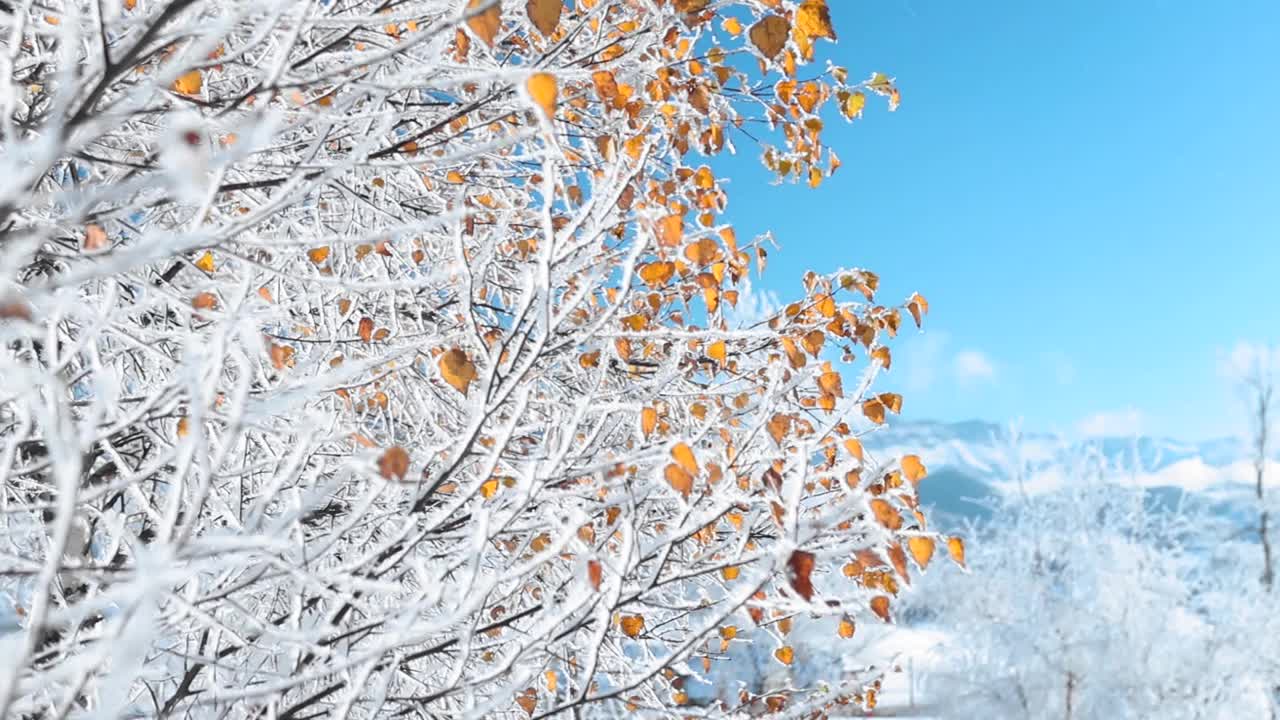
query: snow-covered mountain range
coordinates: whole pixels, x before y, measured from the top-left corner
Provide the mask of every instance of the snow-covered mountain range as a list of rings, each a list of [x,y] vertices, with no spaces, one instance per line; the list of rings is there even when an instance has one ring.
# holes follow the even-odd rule
[[[1008,491],[1043,492],[1092,474],[1117,483],[1131,483],[1147,489],[1154,497],[1169,499],[1186,495],[1208,502],[1216,512],[1235,513],[1252,501],[1255,479],[1253,455],[1244,439],[1226,438],[1197,443],[1152,437],[1102,437],[1074,439],[1033,432],[1015,432],[1012,428],[980,421],[950,423],[919,421],[898,423],[863,438],[863,443],[873,460],[886,460],[910,453],[918,454],[929,469],[929,476],[919,487],[924,502],[935,507],[935,513],[960,517],[982,517],[986,512],[982,502]],[[1280,484],[1280,453],[1275,453],[1268,462],[1267,477]]]

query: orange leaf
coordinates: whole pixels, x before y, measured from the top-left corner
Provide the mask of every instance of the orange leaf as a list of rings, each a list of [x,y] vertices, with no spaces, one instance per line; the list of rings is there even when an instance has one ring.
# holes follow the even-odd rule
[[[501,26],[501,0],[469,0],[467,7],[468,13],[483,5],[492,5],[487,9],[467,19],[467,25],[474,34],[488,45],[492,47]]]
[[[189,96],[194,96],[200,92],[203,84],[203,76],[200,70],[194,69],[178,77],[173,84],[173,90],[178,93]]]
[[[870,606],[873,612],[883,620],[887,622],[890,620],[890,599],[886,596],[881,595],[872,598],[870,602]]]
[[[476,367],[465,352],[458,348],[452,348],[441,355],[438,363],[442,378],[459,392],[465,395],[468,390],[470,383],[478,377]]]
[[[600,589],[602,581],[602,564],[597,560],[594,559],[587,562],[588,579],[593,588],[598,591]]]
[[[952,537],[947,540],[948,551],[953,561],[961,567],[965,567],[965,549],[963,540],[958,537]]]
[[[82,247],[84,250],[93,251],[107,247],[109,243],[107,234],[101,227],[95,224],[90,224],[85,227],[85,235]]]
[[[927,477],[927,469],[920,459],[918,455],[910,454],[903,457],[901,461],[901,466],[903,473],[907,480],[914,484]]]
[[[380,475],[387,480],[398,479],[403,479],[408,470],[410,462],[409,454],[402,447],[397,446],[386,449],[378,460],[378,467]]]
[[[663,262],[653,262],[638,266],[637,271],[644,282],[651,287],[659,287],[664,285],[673,277],[676,268],[674,263],[665,261]]]
[[[374,327],[374,321],[370,318],[364,317],[359,321],[358,328],[358,335],[364,343],[372,343]]]
[[[775,650],[774,657],[781,663],[785,665],[791,665],[794,660],[794,649],[790,646],[783,646]]]
[[[827,5],[826,0],[804,0],[796,13],[795,21],[797,34],[810,38],[823,38],[835,40],[836,36],[832,23]]]
[[[657,410],[651,407],[646,407],[641,410],[640,420],[642,432],[646,437],[650,436],[656,427],[658,418]]]
[[[873,513],[878,522],[890,530],[898,530],[902,525],[902,518],[899,512],[887,501],[881,498],[873,498],[869,503]]]
[[[848,639],[853,637],[855,633],[855,626],[853,621],[849,617],[844,617],[839,622],[838,629],[838,633],[841,638]]]
[[[526,82],[526,88],[532,101],[540,108],[549,120],[553,120],[556,114],[558,91],[558,86],[555,76],[549,73],[539,72],[531,75]]]
[[[620,627],[627,636],[633,638],[638,637],[642,632],[645,626],[643,617],[636,615],[623,615],[620,619]]]
[[[537,692],[535,688],[531,687],[523,691],[516,699],[517,704],[530,716],[534,714],[537,704]]]
[[[211,252],[206,251],[193,263],[196,267],[208,273],[212,273],[215,269],[215,263]]]
[[[562,11],[564,7],[563,0],[528,0],[526,7],[527,14],[535,28],[544,36],[551,36],[559,24]]]
[[[678,464],[668,464],[664,470],[664,477],[668,483],[686,499],[690,496],[693,486],[693,476]]]
[[[720,250],[718,245],[715,241],[708,238],[702,238],[687,246],[684,251],[684,255],[690,262],[700,266],[705,266],[717,261],[721,258]]]
[[[876,397],[863,402],[862,409],[865,416],[873,422],[877,424],[882,424],[886,422],[885,407]]]
[[[922,323],[922,316],[928,314],[929,305],[927,300],[918,293],[914,293],[908,301],[907,308],[918,328]]]
[[[727,357],[727,348],[724,340],[719,340],[711,344],[708,349],[708,356],[722,366],[724,365]]]
[[[935,544],[932,538],[921,536],[915,536],[908,539],[908,549],[918,566],[922,569],[926,569],[931,559],[935,549]]]
[[[207,292],[200,292],[192,300],[191,304],[194,309],[201,310],[206,310],[215,308],[217,304],[217,297],[213,293]]]
[[[897,414],[901,412],[902,404],[902,396],[895,393],[881,393],[876,397],[884,406],[894,413]]]
[[[692,476],[698,474],[699,468],[692,450],[687,444],[680,442],[673,447],[670,452],[671,456],[685,472]]]
[[[321,247],[313,248],[307,251],[308,259],[314,264],[318,265],[324,262],[328,257],[330,253],[330,248],[326,246],[327,247]]]

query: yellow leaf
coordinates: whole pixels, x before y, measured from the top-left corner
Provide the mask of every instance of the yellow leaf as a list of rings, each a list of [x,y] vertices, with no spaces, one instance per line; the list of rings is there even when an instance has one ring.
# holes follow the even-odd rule
[[[790,646],[783,646],[775,650],[774,655],[779,662],[785,665],[792,665],[794,658],[794,649]]]
[[[917,483],[927,476],[927,469],[920,459],[918,455],[911,454],[903,457],[901,461],[901,467],[904,475],[912,484]]]
[[[439,367],[442,378],[459,392],[465,395],[471,382],[477,378],[477,369],[465,352],[458,348],[452,348],[442,354],[439,360]]]
[[[958,537],[952,537],[947,540],[948,551],[954,562],[960,566],[965,568],[965,549],[963,540]]]
[[[849,454],[857,459],[861,463],[864,459],[864,454],[862,444],[855,438],[850,438],[845,440],[844,444]]]
[[[668,483],[686,499],[690,496],[693,486],[693,476],[678,464],[668,464],[664,470],[664,477]]]
[[[194,263],[196,267],[208,273],[212,273],[215,269],[215,263],[211,252],[205,251]]]
[[[724,340],[719,340],[711,344],[708,348],[708,356],[722,366],[724,365],[727,357],[727,348]]]
[[[544,36],[550,37],[558,26],[564,5],[563,0],[528,0],[526,7],[527,14],[535,28]]]
[[[838,633],[841,638],[846,639],[852,638],[855,633],[855,626],[852,620],[846,617],[845,617],[840,620],[838,627]]]
[[[543,72],[538,72],[530,76],[526,82],[526,88],[532,101],[541,109],[546,117],[550,120],[554,119],[557,105],[558,85],[554,75]]]
[[[722,22],[722,28],[732,36],[736,37],[742,33],[743,29],[741,23],[737,18],[731,17],[726,17]]]
[[[313,248],[307,251],[308,259],[314,264],[318,265],[324,262],[328,257],[330,253],[330,248],[326,246],[327,247],[321,247]]]
[[[620,619],[620,627],[627,636],[633,638],[638,637],[643,631],[645,624],[643,617],[636,615],[623,615]]]
[[[195,69],[181,75],[174,81],[173,90],[178,93],[189,96],[194,96],[200,92],[203,84],[203,76],[201,70]]]
[[[801,340],[806,350],[812,355],[816,357],[820,352],[825,342],[826,337],[824,333],[820,330],[815,329],[806,334]]]
[[[658,237],[660,242],[665,246],[676,246],[680,244],[684,236],[683,213],[674,213],[665,217],[659,222],[658,229]]]
[[[749,37],[752,43],[766,58],[771,59],[775,58],[786,44],[790,31],[790,25],[786,19],[778,15],[771,15],[760,20],[752,26],[749,32]]]
[[[826,0],[804,0],[796,13],[795,23],[797,34],[810,38],[823,38],[835,40],[836,36],[829,13]]]
[[[687,444],[680,442],[673,447],[670,452],[671,456],[679,465],[684,470],[691,475],[698,475],[699,468],[692,450]]]
[[[558,684],[558,674],[553,670],[547,670],[544,674],[545,683],[549,692],[555,692]]]
[[[380,475],[387,480],[396,479],[403,479],[407,472],[410,464],[409,454],[402,447],[396,446],[387,449],[378,460],[378,467]]]
[[[644,407],[641,411],[640,419],[642,432],[646,437],[650,436],[656,427],[658,419],[658,415],[656,409],[649,407]]]
[[[488,9],[472,16],[466,21],[469,28],[475,35],[488,45],[492,47],[501,26],[501,0],[469,0],[467,7],[468,14],[483,5],[491,5]]]
[[[896,530],[902,527],[902,518],[899,512],[888,502],[881,498],[873,498],[870,502],[871,509],[877,521],[890,530]]]
[[[189,418],[184,416],[178,420],[176,431],[176,433],[179,438],[186,437],[189,433]]]
[[[684,255],[690,262],[700,266],[704,266],[720,260],[722,256],[718,245],[715,241],[708,238],[702,238],[686,246],[684,251]]]
[[[496,495],[500,487],[500,481],[496,478],[490,478],[481,484],[480,492],[483,498],[488,499]]]
[[[931,559],[935,549],[935,544],[932,538],[921,536],[915,536],[908,539],[908,549],[918,566],[922,569],[926,569]]]
[[[881,393],[876,397],[884,406],[894,413],[897,414],[901,412],[902,402],[902,396],[895,393]]]
[[[860,117],[865,107],[866,101],[866,95],[860,92],[853,92],[845,101],[844,112],[851,120]]]
[[[740,574],[740,568],[737,566],[727,566],[721,570],[722,577],[727,581],[735,580]]]

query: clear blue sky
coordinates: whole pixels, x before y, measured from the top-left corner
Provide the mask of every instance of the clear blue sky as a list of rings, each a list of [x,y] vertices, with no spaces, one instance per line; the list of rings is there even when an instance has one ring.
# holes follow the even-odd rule
[[[754,147],[742,143],[742,156],[718,164],[732,178],[730,216],[742,238],[771,227],[784,248],[771,256],[765,284],[785,299],[794,297],[802,270],[862,266],[881,273],[885,300],[898,300],[919,289],[934,306],[924,336],[912,333],[895,347],[895,366],[880,386],[904,391],[908,418],[1022,420],[1029,429],[1072,431],[1094,414],[1108,413],[1115,428],[1134,412],[1143,431],[1194,440],[1235,431],[1235,404],[1219,374],[1220,355],[1238,342],[1280,342],[1280,1],[958,2],[951,0],[830,1],[840,40],[827,54],[856,76],[879,69],[897,78],[904,99],[897,113],[871,102],[863,119],[828,136],[845,164],[821,189],[770,185]]]

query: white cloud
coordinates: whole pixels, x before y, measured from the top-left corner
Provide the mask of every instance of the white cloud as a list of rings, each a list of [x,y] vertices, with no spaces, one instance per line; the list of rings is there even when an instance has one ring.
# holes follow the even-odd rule
[[[1238,381],[1261,375],[1265,377],[1280,374],[1280,346],[1240,341],[1229,351],[1219,353],[1219,370],[1223,377],[1233,381]]]
[[[965,350],[957,354],[954,359],[954,371],[957,378],[961,383],[971,383],[979,381],[988,381],[994,379],[995,369],[991,361],[984,353],[974,350]]]
[[[930,389],[937,379],[937,368],[945,362],[945,350],[949,337],[945,332],[935,331],[905,335],[900,346],[893,349],[894,373],[901,367],[904,374],[904,389],[909,393],[919,395]]]
[[[1139,410],[1132,408],[1122,410],[1096,413],[1081,420],[1076,427],[1078,433],[1086,437],[1111,436],[1132,436],[1141,434],[1144,423],[1142,414]]]

